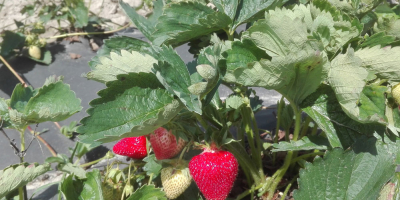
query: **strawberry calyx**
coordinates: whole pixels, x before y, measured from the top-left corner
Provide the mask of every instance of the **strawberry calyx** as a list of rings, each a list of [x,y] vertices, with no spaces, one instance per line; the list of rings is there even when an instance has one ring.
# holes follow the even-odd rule
[[[217,152],[222,150],[221,147],[218,146],[215,142],[211,142],[211,144],[209,144],[206,142],[203,144],[202,144],[195,142],[194,145],[195,147],[193,148],[198,149],[202,149],[204,154],[204,152],[207,152],[213,152],[211,153]]]

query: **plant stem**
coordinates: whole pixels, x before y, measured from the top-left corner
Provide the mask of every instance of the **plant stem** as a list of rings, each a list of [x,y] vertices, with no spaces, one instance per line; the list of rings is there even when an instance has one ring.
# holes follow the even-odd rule
[[[311,117],[307,116],[306,121],[304,122],[302,131],[300,135],[300,138],[304,137],[307,133],[308,132],[309,124],[311,121],[312,120]]]
[[[151,173],[149,178],[148,185],[150,185],[152,181],[153,175],[153,173]]]
[[[315,136],[317,132],[318,128],[318,127],[314,122],[314,126],[311,133],[312,136]]]
[[[71,155],[69,159],[72,164],[73,160],[73,159],[75,155],[77,148],[79,144],[78,142],[74,144],[76,145],[75,146]]]
[[[267,199],[269,200],[272,199],[273,196],[276,189],[276,188],[285,174],[289,167],[291,163],[291,160],[293,156],[293,151],[288,151],[283,165],[280,169],[277,170],[273,176],[271,186],[268,188],[267,193],[268,191],[268,195]],[[286,98],[290,103],[295,114],[295,127],[292,141],[297,141],[300,131],[302,118],[301,120],[301,109],[299,109],[297,105],[295,105],[291,99]]]
[[[274,143],[277,143],[278,141],[278,134],[280,129],[281,117],[280,117],[282,112],[283,106],[284,97],[282,96],[278,104],[280,105],[278,105],[277,120],[276,129],[274,139]],[[275,167],[276,155],[277,154],[275,151],[273,154],[273,164]]]
[[[281,198],[281,200],[284,200],[290,188],[294,182],[298,177],[300,175],[296,175],[296,176],[292,178],[292,179],[287,186]]]
[[[54,149],[50,146],[51,145],[47,143],[40,135],[36,135],[36,138],[45,145],[52,155],[52,156],[56,157],[57,155],[57,154]],[[28,126],[28,128],[29,132],[33,135],[35,135],[34,131]]]
[[[71,33],[59,35],[46,38],[47,39],[55,39],[67,37],[73,36],[88,35],[94,35],[109,34],[117,32],[122,30],[130,26],[130,24],[128,24],[118,29],[109,31],[99,32],[89,32],[75,33]]]
[[[194,114],[196,118],[204,129],[207,129],[208,125],[204,120],[201,115],[198,114],[196,113]]]
[[[258,147],[256,146],[258,143],[258,141],[255,141],[255,137],[255,134],[259,134],[253,131],[253,124],[251,120],[248,117],[252,111],[251,108],[247,106],[243,108],[242,109],[242,117],[244,120],[245,127],[245,131],[247,134],[248,143],[249,143],[252,154],[253,161],[255,162],[258,169],[262,169],[261,158],[261,154],[259,150],[258,152]],[[250,109],[250,111],[251,112],[247,111]],[[259,140],[259,136],[258,138],[257,139]]]
[[[302,130],[300,134],[300,138],[299,139],[303,138],[307,133],[308,131],[309,124],[311,121],[312,120],[311,117],[307,116],[306,120],[303,124]],[[292,172],[294,169],[296,165],[296,163],[291,163],[291,165],[289,169],[289,172]],[[296,158],[298,154],[298,151],[295,151],[293,155],[293,158]]]
[[[20,163],[23,163],[24,161],[24,153],[23,153],[25,150],[25,137],[24,139],[25,132],[25,128],[23,128],[19,130],[20,134],[21,141],[20,152],[22,153],[20,157]],[[19,198],[22,199],[27,200],[27,194],[26,185],[20,188],[19,189]],[[21,196],[22,193],[22,198]]]
[[[278,169],[274,175],[276,174],[276,177],[274,178],[270,188],[268,190],[268,195],[267,199],[269,200],[272,199],[273,196],[276,189],[276,188],[285,174],[290,165],[293,153],[293,151],[289,151],[286,156],[285,159],[283,166],[279,169]]]
[[[250,194],[259,189],[263,186],[263,184],[259,184],[258,186],[254,188],[254,187],[251,188],[245,191],[239,195],[236,199],[237,200],[239,200],[245,197]]]
[[[299,161],[307,158],[312,157],[319,155],[323,155],[326,153],[322,152],[315,152],[311,153],[305,154],[295,158],[291,161],[291,164],[293,164]]]
[[[6,66],[14,75],[22,84],[22,85],[26,86],[27,85],[26,83],[18,74],[5,59],[0,55],[0,59]]]

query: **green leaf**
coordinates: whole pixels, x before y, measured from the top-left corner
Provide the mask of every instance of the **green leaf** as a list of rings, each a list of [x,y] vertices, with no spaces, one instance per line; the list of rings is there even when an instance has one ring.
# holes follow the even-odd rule
[[[26,119],[31,123],[39,123],[49,121],[55,122],[64,120],[71,116],[82,109],[80,105],[81,102],[80,99],[76,98],[75,93],[71,90],[69,85],[63,83],[61,80],[56,82],[45,85],[41,88],[36,89],[36,95],[29,99],[29,100],[25,107],[23,112],[26,116]]]
[[[136,26],[146,37],[148,39],[152,42],[154,37],[153,33],[154,33],[156,29],[155,26],[156,21],[151,20],[151,21],[146,19],[142,16],[138,14],[134,8],[130,7],[130,5],[122,1],[118,2],[126,14],[130,19]],[[161,13],[159,9],[156,10],[160,13]],[[152,18],[156,18],[158,14],[157,15]],[[155,5],[159,5],[157,2]]]
[[[221,12],[217,12],[205,5],[197,2],[181,2],[177,4],[167,4],[164,8],[163,15],[159,17],[153,37],[153,44],[160,46],[163,44],[167,45],[171,45],[175,47],[194,39],[228,27],[232,22],[230,18],[225,14]]]
[[[235,18],[237,11],[237,10],[239,3],[240,0],[212,0],[213,4],[217,7],[219,12],[223,12],[224,13],[233,21]]]
[[[238,8],[236,10],[235,20],[234,21],[231,30],[235,30],[239,25],[254,20],[261,18],[266,10],[274,7],[278,5],[283,4],[283,1],[267,0],[239,0]],[[232,4],[235,5],[235,3]]]
[[[380,132],[384,131],[385,127],[380,125],[372,124],[364,124],[356,121],[347,116],[345,112],[342,110],[341,106],[337,100],[333,90],[327,85],[322,85],[316,92],[312,94],[302,102],[301,106],[304,112],[308,114],[318,125],[325,133],[330,143],[333,148],[340,147],[345,149],[351,146],[360,136],[365,135],[371,136],[376,132]]]
[[[100,98],[94,100],[89,104],[93,107],[86,112],[91,116],[81,119],[82,126],[78,127],[77,132],[84,134],[80,136],[82,143],[101,143],[114,141],[125,137],[129,137],[145,135],[153,131],[159,127],[167,123],[183,108],[182,104],[171,95],[167,90],[160,88],[162,87],[153,74],[140,73],[117,76],[118,80],[107,83],[108,88],[104,89],[99,92]]]
[[[24,112],[26,106],[31,98],[36,95],[37,91],[34,90],[31,86],[25,87],[21,84],[20,83],[16,85],[11,96],[10,103],[10,108],[17,110],[19,112]]]
[[[327,150],[330,146],[329,142],[326,137],[316,136],[310,136],[308,137],[306,136],[301,139],[302,140],[286,142],[285,141],[279,142],[277,145],[276,143],[272,145],[275,149],[272,149],[271,152],[290,151],[312,150]]]
[[[107,56],[98,57],[99,63],[91,66],[92,71],[88,72],[85,76],[89,79],[104,83],[111,81],[117,80],[117,75],[122,74],[127,74],[131,72],[139,73],[140,72],[145,72],[147,73],[152,72],[153,65],[157,62],[154,58],[146,54],[143,54],[136,51],[129,52],[123,49],[122,48],[120,55],[114,52],[110,52],[110,58],[106,57]],[[112,49],[113,49],[115,45],[111,45],[112,41],[119,41],[116,39],[108,42],[110,47],[106,47]],[[126,43],[120,40],[122,46],[126,44]],[[134,40],[132,41],[126,40],[130,42],[134,42]],[[135,43],[131,44],[134,45]]]
[[[360,48],[371,47],[377,46],[381,47],[381,48],[386,46],[393,42],[395,39],[394,37],[386,35],[384,32],[380,32],[380,33],[373,34],[372,36],[366,38],[364,42],[360,45]]]
[[[145,173],[149,176],[151,176],[152,174],[153,179],[157,177],[160,173],[162,168],[162,165],[156,162],[157,160],[154,154],[151,154],[144,158],[143,159],[144,163],[145,162],[147,163],[143,166],[143,170],[147,172]]]
[[[133,193],[127,200],[167,200],[167,199],[164,192],[160,189],[155,187],[154,185],[144,185]]]
[[[225,75],[224,79],[227,81],[232,82],[236,82],[236,79],[246,79],[240,76],[236,77],[231,74],[235,72],[233,71],[238,68],[242,68],[247,67],[248,64],[259,61],[263,58],[268,58],[268,55],[262,50],[258,48],[257,47],[253,42],[247,39],[243,39],[243,41],[242,42],[238,41],[233,42],[231,48],[222,54],[225,56],[227,69],[226,69],[228,73]],[[239,80],[237,81],[244,82],[246,81],[245,80]]]
[[[83,180],[79,179],[74,179],[74,175],[69,175],[68,177],[64,179],[61,185],[60,189],[65,199],[86,200],[90,200],[94,199],[99,200],[103,200],[104,198],[102,192],[100,171],[98,169],[94,169],[93,171],[87,173],[87,179]]]
[[[297,200],[322,199],[376,199],[382,186],[394,175],[396,166],[394,160],[399,148],[391,149],[390,144],[386,144],[373,137],[371,138],[364,138],[357,141],[351,149],[347,151],[338,148],[327,152],[324,158],[317,157],[312,164],[307,162],[304,170],[300,170],[299,189],[294,191],[293,197]]]
[[[8,56],[14,49],[21,48],[23,47],[25,40],[25,35],[21,33],[15,33],[11,31],[5,31],[4,33],[3,40],[1,44],[0,55],[2,55],[4,57]]]
[[[199,96],[191,93],[188,88],[191,84],[190,76],[187,68],[185,64],[176,52],[170,47],[162,46],[159,50],[157,47],[159,57],[157,59],[160,61],[154,65],[154,69],[153,71],[156,75],[158,79],[165,88],[171,93],[176,95],[189,110],[201,114],[202,112],[201,108],[201,104]]]
[[[89,10],[85,5],[83,0],[79,0],[76,5],[69,7],[69,10],[72,15],[73,15],[75,20],[76,20],[74,26],[78,28],[82,28],[88,25],[89,14]]]
[[[23,128],[30,124],[34,124],[49,121],[61,121],[66,119],[81,110],[80,99],[76,98],[75,93],[71,91],[69,85],[62,83],[62,77],[56,80],[55,78],[53,82],[46,81],[43,87],[33,90],[33,87],[24,87],[19,83],[14,90],[10,100],[10,108],[7,117],[4,113],[5,119],[9,121],[5,123],[12,124],[13,128]]]
[[[125,36],[117,36],[104,40],[104,43],[100,50],[98,51],[96,56],[92,58],[92,59],[89,63],[90,68],[94,70],[96,69],[96,65],[101,65],[100,57],[106,57],[110,58],[110,53],[113,52],[119,54],[117,55],[121,55],[121,50],[125,50],[129,52],[136,51],[136,52],[140,52],[146,54],[153,55],[153,54],[149,52],[152,51],[151,46],[150,44],[144,41],[138,39]]]
[[[60,164],[59,167],[58,167],[60,171],[66,172],[72,175],[73,174],[81,179],[85,179],[87,176],[86,177],[86,172],[82,167],[74,165],[75,164],[70,163],[66,163],[64,164]]]
[[[50,164],[46,163],[42,165],[38,165],[37,163],[27,164],[29,163],[23,163],[21,164],[17,164],[9,166],[4,169],[0,171],[0,198],[4,197],[9,193],[20,187],[24,186],[39,176],[50,170],[51,170],[51,168]]]
[[[267,14],[266,12],[265,20],[260,20],[254,23],[248,30],[243,33],[242,38],[251,40],[259,48],[263,50],[272,57],[279,56],[285,56],[293,52],[301,50],[304,45],[308,40],[307,35],[307,27],[304,21],[299,18],[293,18],[292,20],[293,11],[284,9],[277,9],[269,11]]]
[[[27,56],[31,59],[37,62],[43,63],[47,65],[51,64],[52,60],[52,55],[50,51],[51,50],[49,50],[42,48],[41,47],[42,52],[41,50],[41,59],[37,59],[30,56]]]
[[[332,61],[331,66],[332,66],[329,75],[329,81],[336,94],[337,99],[345,112],[352,118],[361,122],[376,122],[385,124],[387,120],[384,114],[385,106],[384,107],[385,101],[384,93],[387,87],[377,86],[368,86],[364,87],[369,73],[368,70],[369,65],[371,68],[376,69],[373,61],[361,54],[363,50],[356,54],[354,53],[353,49],[349,48],[346,54],[340,54]],[[384,76],[392,76],[384,71],[389,69],[383,67],[379,72],[376,71],[377,75]],[[364,61],[360,58],[366,59]]]
[[[400,82],[400,73],[399,66],[400,58],[393,55],[400,55],[400,47],[392,47],[394,48],[388,47],[381,48],[378,46],[373,47],[361,49],[355,52],[354,55],[358,57],[362,60],[361,66],[365,68],[369,71],[374,73],[380,78],[384,79],[388,79],[392,81]]]

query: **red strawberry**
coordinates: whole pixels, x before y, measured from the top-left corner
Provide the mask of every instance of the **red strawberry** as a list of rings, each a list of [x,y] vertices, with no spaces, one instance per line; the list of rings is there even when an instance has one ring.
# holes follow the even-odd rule
[[[171,129],[169,132],[166,128],[160,127],[153,132],[155,133],[150,134],[150,142],[156,157],[158,160],[167,159],[171,158],[177,155],[183,148],[186,144],[186,142],[181,138],[179,138],[178,144],[176,141],[176,137],[173,135]]]
[[[224,200],[230,192],[237,175],[238,171],[238,164],[237,160],[232,153],[218,149],[213,144],[211,148],[205,148],[203,152],[199,155],[193,157],[189,164],[190,173],[197,185],[200,190],[203,194],[207,200]]]
[[[114,145],[113,150],[114,153],[120,155],[127,156],[134,159],[141,159],[145,157],[146,157],[147,153],[146,142],[146,138],[145,136],[141,136],[139,137],[130,137],[121,139],[119,142]]]

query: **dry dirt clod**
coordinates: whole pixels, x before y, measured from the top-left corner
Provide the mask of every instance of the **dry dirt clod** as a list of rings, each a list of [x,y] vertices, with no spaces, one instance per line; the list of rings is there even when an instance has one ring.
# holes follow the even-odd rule
[[[81,58],[81,55],[73,53],[71,53],[69,54],[71,59],[76,59]]]

